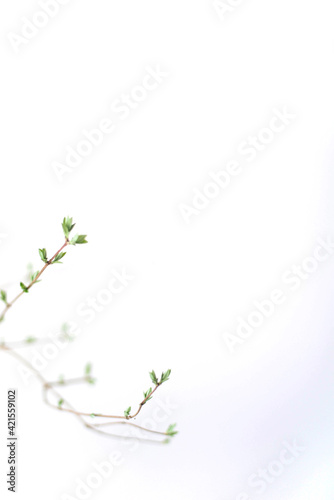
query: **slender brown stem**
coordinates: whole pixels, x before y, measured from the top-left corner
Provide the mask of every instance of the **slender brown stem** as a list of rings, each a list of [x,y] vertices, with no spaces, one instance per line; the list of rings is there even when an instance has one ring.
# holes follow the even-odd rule
[[[52,387],[50,386],[49,385],[48,381],[42,376],[38,370],[34,368],[32,364],[22,356],[17,353],[13,350],[2,346],[0,348],[23,364],[30,370],[34,373],[41,383],[43,387],[43,389],[47,387],[53,393],[56,398],[63,399],[65,403],[65,401],[61,394]],[[77,415],[77,417],[81,422],[85,424],[85,422],[83,418],[79,415]],[[70,405],[70,403],[66,401],[66,403],[70,408],[74,408]]]
[[[83,376],[85,377],[80,377],[69,379],[61,379],[57,381],[49,382],[48,381],[48,385],[53,387],[56,386],[66,386],[75,384],[80,383],[86,383],[90,381],[92,377],[88,376]]]
[[[100,429],[97,427],[111,424],[126,424],[144,431],[168,437],[168,433],[160,432],[145,428],[129,422],[129,420],[135,418],[140,412],[142,408],[161,384],[157,382],[153,391],[139,404],[139,408],[135,414],[131,415],[118,416],[99,413],[87,413],[76,410],[61,394],[55,387],[60,386],[68,386],[74,384],[85,382],[91,382],[94,380],[88,375],[70,379],[48,382],[34,366],[25,358],[16,352],[15,348],[22,347],[28,347],[32,343],[49,341],[49,339],[37,339],[29,338],[24,341],[15,341],[10,343],[0,342],[0,350],[2,350],[24,365],[35,375],[42,385],[44,402],[49,406],[58,410],[74,414],[86,428],[93,430],[100,434],[127,439],[127,436],[115,435]],[[8,311],[18,299],[32,287],[39,279],[48,266],[52,264],[56,258],[69,243],[69,239],[66,237],[65,242],[57,252],[45,264],[28,286],[22,285],[23,290],[10,302],[6,302],[6,294],[5,297],[5,307],[0,317],[1,322]],[[84,417],[93,417],[91,416],[112,419],[116,419],[120,421],[116,422],[105,422],[101,424],[92,424],[87,422]],[[50,392],[58,401],[58,405],[53,404],[48,398]],[[144,439],[135,437],[143,441],[147,441],[157,443],[162,443],[162,441]],[[71,229],[73,228],[72,223],[72,219],[70,219]],[[81,243],[85,243],[83,236]]]
[[[137,412],[133,415],[129,415],[128,419],[130,419],[134,418],[138,415],[142,408],[142,407],[147,401],[154,393],[158,388],[161,384],[160,383],[156,385],[156,386],[153,390],[140,404]]]
[[[28,348],[32,346],[33,345],[39,344],[48,343],[52,342],[53,338],[51,338],[45,337],[47,338],[37,338],[32,340],[34,341],[29,341],[29,339],[16,341],[6,342],[3,341],[1,345],[5,347],[9,347],[11,349]],[[64,337],[60,335],[60,336],[54,338],[58,338],[60,339]]]
[[[150,433],[167,436],[167,433],[159,432],[139,426],[128,421],[129,419],[123,416],[114,416],[110,415],[86,413],[78,411],[66,400],[60,392],[56,390],[54,386],[65,385],[69,385],[86,381],[91,377],[87,376],[59,381],[48,382],[34,366],[29,361],[7,345],[0,345],[0,350],[2,350],[17,360],[28,368],[38,379],[42,385],[43,391],[43,401],[49,406],[55,409],[71,413],[75,415],[85,427],[95,431],[95,432],[113,437],[127,438],[127,437],[106,432],[97,428],[100,425],[106,425],[109,423],[97,424],[91,424],[85,421],[84,417],[93,417],[91,416],[120,419],[122,420],[119,422],[113,422],[108,424],[124,424],[133,426]],[[58,406],[50,402],[47,396],[50,391],[55,398],[62,401],[62,405]],[[151,396],[158,386],[154,390],[140,405],[140,409],[138,411],[132,418],[138,414],[145,401]],[[141,438],[137,438],[143,441],[158,443],[162,443],[162,441],[150,440]]]
[[[132,419],[136,417],[140,412],[145,403],[149,400],[161,384],[159,382],[152,391],[139,405],[137,412],[132,415],[125,416],[119,415],[112,415],[100,413],[92,413],[80,412],[69,407],[67,408],[63,407],[59,408],[58,406],[48,403],[49,405],[56,409],[83,416],[90,417],[94,414],[94,417],[103,418],[126,420],[127,421]],[[88,382],[92,379],[89,375],[84,377],[81,377],[70,379],[54,381],[55,382],[46,382],[43,378],[43,385],[47,384],[47,389],[56,386],[64,386],[73,384],[77,383]],[[13,348],[20,347],[27,346],[27,343],[24,341],[19,341],[17,342],[13,342],[9,344],[0,344],[0,348],[7,349],[9,352],[14,353]],[[21,356],[17,355],[21,360],[25,360]],[[42,341],[45,339],[40,339],[38,340]],[[34,372],[39,375],[39,372]],[[29,363],[29,367],[31,366]]]
[[[92,417],[92,415],[95,417],[101,418],[116,419],[126,420],[127,421],[136,417],[140,412],[143,406],[148,399],[148,398],[152,396],[155,391],[156,391],[160,384],[158,384],[152,392],[140,403],[138,411],[135,414],[127,416],[113,415],[100,413],[90,412],[92,413],[81,412],[68,408],[62,407],[64,406],[59,407],[50,403],[50,406],[52,406],[57,409],[59,409],[66,412],[73,413],[79,415],[88,417]]]
[[[118,422],[106,422],[102,423],[92,424],[93,427],[101,427],[108,426],[112,425],[125,424],[135,427],[144,431],[148,431],[148,429],[138,425],[131,422],[127,422],[122,421]],[[168,435],[164,432],[156,431],[152,430],[149,430],[149,432],[165,436]]]
[[[28,291],[31,287],[32,287],[43,273],[49,265],[51,265],[53,261],[64,248],[69,244],[69,240],[67,239],[66,238],[65,242],[60,249],[56,252],[52,258],[48,260],[48,261],[30,284],[26,287]],[[5,316],[8,311],[17,300],[26,292],[22,290],[11,302],[7,302],[6,306],[2,313],[0,317],[0,323],[4,318]]]
[[[67,408],[62,405],[63,406],[58,406],[50,402],[47,404],[55,409],[66,412],[85,417],[93,417],[91,416],[97,417],[115,419],[125,419],[125,417],[121,416],[109,415],[93,413],[88,413],[75,410],[71,408]],[[51,388],[51,387],[46,386],[45,389],[47,390]]]
[[[95,432],[104,436],[122,439],[127,440],[132,439],[136,439],[142,442],[144,442],[157,445],[162,444],[166,441],[166,438],[163,440],[152,439],[144,438],[136,436],[125,436],[118,434],[114,434],[95,427],[96,426],[92,425],[87,424],[86,427],[91,430]],[[118,422],[118,423],[123,424],[130,424],[127,422],[121,421],[123,422]],[[148,429],[144,429],[149,432],[154,432]],[[163,434],[168,437],[168,434]],[[115,421],[114,424],[118,424]]]

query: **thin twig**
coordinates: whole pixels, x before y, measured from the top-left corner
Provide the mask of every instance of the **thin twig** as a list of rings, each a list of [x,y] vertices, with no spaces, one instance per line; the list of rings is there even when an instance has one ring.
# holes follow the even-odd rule
[[[34,373],[42,385],[43,391],[43,401],[49,406],[57,410],[69,412],[76,416],[84,426],[100,434],[108,435],[112,437],[120,437],[124,438],[124,436],[117,435],[106,432],[97,428],[100,424],[90,424],[82,417],[101,417],[117,419],[123,419],[119,422],[113,422],[109,424],[124,424],[136,427],[147,432],[168,437],[168,433],[159,432],[139,426],[128,421],[128,418],[121,416],[117,416],[87,413],[77,411],[69,401],[65,399],[61,393],[55,389],[55,385],[69,385],[86,381],[90,378],[89,376],[81,377],[59,381],[48,382],[41,374],[28,360],[6,345],[0,345],[0,349],[16,359]],[[57,406],[50,402],[47,396],[48,392],[51,392],[58,400],[63,402],[61,406]],[[139,438],[140,440],[158,443],[162,443],[162,441],[157,441]],[[107,425],[107,423],[103,423],[102,425]],[[126,435],[125,438],[129,438]]]
[[[63,411],[74,414],[86,428],[93,430],[100,434],[127,439],[127,436],[115,435],[98,428],[101,426],[123,424],[129,425],[147,432],[164,436],[172,436],[177,433],[173,431],[174,425],[168,427],[167,432],[159,432],[128,422],[139,414],[142,408],[162,383],[168,380],[171,370],[162,374],[160,382],[157,378],[153,370],[150,374],[151,379],[155,385],[153,391],[151,388],[144,394],[145,398],[139,405],[137,412],[130,416],[131,406],[120,416],[110,415],[99,413],[87,413],[76,410],[61,394],[55,387],[71,385],[84,382],[94,383],[94,379],[90,375],[90,365],[86,366],[85,376],[69,379],[59,379],[58,381],[48,382],[34,366],[24,357],[16,352],[17,348],[30,346],[31,344],[48,342],[51,340],[43,338],[37,339],[30,337],[23,341],[16,341],[8,343],[4,341],[0,342],[0,350],[2,350],[17,360],[24,365],[35,375],[42,385],[44,402],[49,406],[59,411]],[[0,298],[5,304],[5,308],[0,317],[1,322],[8,311],[13,305],[23,294],[28,292],[33,285],[37,282],[47,267],[56,262],[60,261],[64,254],[59,255],[66,246],[87,243],[86,239],[86,235],[75,235],[70,241],[69,234],[75,225],[72,218],[65,217],[62,224],[65,238],[65,242],[52,258],[48,259],[46,249],[39,249],[41,260],[46,263],[41,270],[32,276],[30,284],[26,286],[21,282],[22,291],[10,302],[7,301],[7,295],[5,291],[1,290]],[[91,424],[86,421],[84,417],[97,417],[111,419],[117,419],[119,422],[106,422],[99,424]],[[58,405],[53,404],[47,397],[50,392],[58,401]],[[143,439],[139,440],[157,443],[162,443],[162,441]],[[57,338],[64,338],[63,334]]]
[[[69,244],[69,240],[66,238],[65,242],[60,249],[56,252],[52,258],[48,260],[42,269],[37,275],[34,279],[26,288],[26,290],[29,290],[36,282],[46,269],[49,265],[51,265],[53,261],[64,248]],[[0,323],[4,318],[5,316],[8,311],[19,298],[26,292],[24,290],[18,294],[11,302],[7,302],[6,306],[3,312],[0,317]]]
[[[147,398],[146,398],[140,403],[138,411],[133,415],[125,416],[113,415],[100,413],[90,412],[90,413],[74,410],[70,408],[66,408],[62,406],[60,407],[55,405],[49,402],[49,406],[59,410],[87,417],[92,417],[92,416],[100,418],[116,419],[125,420],[127,421],[134,418],[138,415],[146,401],[147,401],[148,397],[151,397],[152,395],[159,386],[160,384],[155,387],[155,388],[150,394]],[[45,388],[48,389],[52,387],[50,386]]]
[[[49,386],[57,386],[61,385],[62,386],[66,386],[75,384],[80,383],[89,383],[90,380],[92,380],[92,377],[91,377],[87,375],[87,376],[80,377],[68,379],[61,379],[57,381],[49,382],[48,383]]]
[[[58,340],[62,340],[66,339],[70,341],[64,334],[63,334],[53,337],[48,337],[34,338],[30,339],[28,338],[24,340],[12,341],[10,342],[0,341],[0,345],[2,346],[12,348],[10,349],[31,348],[32,346],[38,344],[36,345],[47,343],[51,343],[55,340],[60,339]]]
[[[131,422],[119,421],[121,422],[108,422],[92,424],[93,427],[101,427],[108,426],[112,425],[125,424],[135,427],[144,431],[149,431],[149,432],[161,435],[166,436],[166,434],[167,433],[153,430],[148,430],[148,429],[138,425]]]

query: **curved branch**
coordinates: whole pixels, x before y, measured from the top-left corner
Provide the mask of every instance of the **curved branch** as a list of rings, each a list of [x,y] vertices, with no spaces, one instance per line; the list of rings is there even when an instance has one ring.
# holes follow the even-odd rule
[[[70,385],[74,383],[87,382],[90,376],[79,377],[74,379],[69,379],[62,381],[48,382],[34,366],[25,358],[6,345],[0,345],[0,349],[2,350],[17,360],[28,368],[38,379],[42,385],[43,391],[43,399],[45,404],[57,410],[71,413],[76,416],[85,427],[98,433],[107,435],[112,437],[129,438],[116,434],[112,434],[99,429],[100,426],[116,424],[124,424],[136,427],[147,432],[168,437],[167,433],[155,431],[150,429],[139,426],[128,421],[128,418],[121,416],[117,416],[98,414],[86,413],[77,411],[71,403],[63,397],[63,396],[59,391],[55,389],[54,385]],[[116,419],[123,419],[119,422],[107,422],[100,424],[90,424],[82,417],[92,417],[93,414],[96,417],[102,417]],[[49,401],[47,395],[49,391],[66,407],[55,405]],[[139,440],[157,443],[163,443],[163,441],[150,440],[136,437]]]

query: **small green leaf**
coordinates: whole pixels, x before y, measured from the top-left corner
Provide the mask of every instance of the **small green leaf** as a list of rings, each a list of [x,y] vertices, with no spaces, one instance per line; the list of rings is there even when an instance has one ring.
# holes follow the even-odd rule
[[[154,370],[151,370],[153,371],[149,373],[150,377],[152,381],[155,385],[158,385],[159,383]]]
[[[31,281],[34,281],[37,277],[39,273],[39,271],[34,272],[31,276]]]
[[[96,383],[96,379],[91,377],[88,377],[87,382],[90,384],[94,385]]]
[[[68,333],[69,328],[69,324],[67,323],[63,323],[61,327],[62,332],[64,333]]]
[[[174,430],[176,426],[176,424],[172,424],[171,426],[170,424],[166,432],[167,435],[172,437],[173,436],[177,434],[178,432],[179,431],[174,431]]]
[[[52,264],[56,263],[60,263],[61,264],[60,260],[66,255],[66,252],[61,252],[53,259]]]
[[[143,393],[144,395],[144,399],[146,399],[146,401],[150,401],[148,400],[152,399],[152,395],[151,397],[147,397],[152,393],[152,388],[148,388],[150,389]]]
[[[73,245],[75,245],[79,236],[78,234],[76,235],[70,240],[70,244]]]
[[[0,300],[2,300],[7,306],[7,293],[3,290],[1,290],[0,293]]]
[[[165,372],[163,372],[161,377],[160,384],[161,384],[167,381],[168,379],[169,381],[169,377],[171,373],[171,370],[169,369]]]
[[[33,266],[30,262],[27,266],[27,278],[25,278],[31,280],[31,277],[33,273]]]
[[[131,407],[132,406],[128,407],[128,409],[124,411],[124,415],[127,419],[129,416],[131,411]]]
[[[48,262],[47,257],[47,252],[45,248],[41,249],[39,249],[39,254],[41,258],[42,261],[46,263]]]
[[[96,416],[93,412],[92,414],[91,412],[90,417],[94,418]]]
[[[84,244],[88,243],[86,239],[87,237],[87,235],[79,235],[79,237],[77,239],[76,244]]]
[[[69,333],[70,327],[71,326],[67,323],[64,323],[61,327],[61,333],[62,331],[61,337],[70,341],[73,341],[75,338],[75,336],[74,336]]]
[[[92,371],[92,367],[91,363],[87,363],[85,367],[85,375],[88,375],[86,376],[90,375],[91,371]]]
[[[58,402],[58,407],[61,408],[64,402],[63,398],[62,400],[61,398]]]
[[[25,341],[27,343],[33,343],[37,341],[38,340],[34,337],[27,337]]]
[[[82,235],[77,234],[70,240],[70,244],[72,245],[81,244],[89,243],[86,240],[87,235]]]
[[[65,382],[64,376],[62,375],[60,375],[59,378],[59,383],[63,385]]]
[[[62,226],[65,237],[67,239],[69,238],[69,234],[72,230],[74,228],[75,224],[73,224],[73,219],[69,217],[67,217],[63,219],[63,221]]]
[[[21,282],[20,285],[21,289],[26,293],[27,293],[29,292],[28,288],[24,285],[25,284]]]

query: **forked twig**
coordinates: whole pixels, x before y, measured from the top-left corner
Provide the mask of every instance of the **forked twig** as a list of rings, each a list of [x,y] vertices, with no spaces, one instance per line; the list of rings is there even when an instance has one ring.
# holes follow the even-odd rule
[[[35,375],[42,385],[44,402],[49,406],[59,411],[70,413],[76,416],[85,427],[98,433],[110,436],[124,438],[125,436],[112,434],[100,428],[112,425],[125,424],[143,431],[165,437],[164,441],[152,440],[155,442],[168,442],[170,437],[174,436],[178,432],[174,430],[175,424],[169,426],[166,432],[162,432],[149,429],[130,422],[130,420],[138,416],[144,406],[152,397],[158,387],[168,380],[171,372],[171,370],[162,373],[160,380],[157,377],[154,371],[150,372],[151,380],[155,386],[153,390],[150,387],[144,394],[144,398],[140,403],[137,411],[131,415],[131,407],[124,411],[124,415],[115,415],[91,412],[89,413],[77,410],[55,387],[66,386],[84,382],[94,383],[94,379],[91,376],[91,368],[90,364],[86,365],[85,376],[67,380],[62,378],[57,381],[51,382],[46,380],[36,368],[24,357],[16,352],[16,349],[28,346],[33,343],[38,342],[42,343],[50,339],[37,339],[29,337],[25,340],[8,343],[2,341],[0,344],[0,349],[14,358],[29,369]],[[75,225],[70,217],[66,217],[63,221],[62,225],[65,237],[65,242],[50,260],[48,259],[46,249],[40,249],[39,254],[44,264],[43,268],[39,271],[35,272],[31,277],[31,282],[27,286],[21,282],[20,285],[22,290],[15,298],[10,301],[7,300],[7,294],[4,290],[0,290],[0,299],[4,302],[5,307],[0,317],[0,322],[4,320],[6,314],[13,305],[24,293],[28,293],[32,286],[36,284],[43,273],[52,264],[59,263],[66,253],[63,251],[66,246],[87,243],[85,235],[77,235],[70,239],[69,235]],[[86,421],[86,417],[93,418],[103,418],[111,420],[118,420],[115,422],[91,423]],[[49,392],[58,400],[58,404],[51,403],[48,398]],[[151,440],[139,438],[145,441],[153,441]]]

